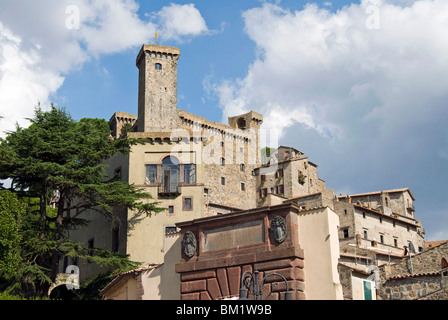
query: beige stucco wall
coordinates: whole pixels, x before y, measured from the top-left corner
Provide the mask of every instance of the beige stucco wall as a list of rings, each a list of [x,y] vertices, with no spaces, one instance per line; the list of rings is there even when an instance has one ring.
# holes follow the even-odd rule
[[[167,208],[162,212],[149,217],[141,216],[134,212],[129,212],[128,219],[127,252],[134,260],[146,263],[162,263],[164,258],[165,227],[171,226],[174,227],[175,223],[202,217],[204,216],[204,186],[200,184],[203,182],[203,168],[200,164],[196,166],[196,178],[197,184],[189,186],[182,186],[182,194],[175,197],[160,197],[158,193],[158,187],[144,185],[147,164],[157,164],[161,162],[163,158],[173,152],[179,159],[183,163],[195,163],[195,147],[193,142],[189,143],[159,143],[140,145],[134,146],[130,155],[130,160],[129,183],[134,184],[152,195],[154,201],[159,202],[158,207]],[[186,197],[192,197],[192,211],[183,211],[183,199]],[[174,206],[174,215],[167,212],[170,205]],[[133,221],[139,221],[135,225]]]
[[[343,298],[337,267],[339,256],[338,228],[339,222],[338,216],[328,207],[300,212],[298,216],[299,242],[304,252],[305,257],[304,262],[306,285],[305,292],[307,299],[314,300],[339,300]]]
[[[144,291],[142,298],[144,300],[180,300],[180,275],[175,272],[175,265],[181,260],[181,240],[179,234],[165,236],[165,249],[164,264],[148,273],[144,273],[141,278]]]
[[[105,300],[136,300],[137,298],[137,280],[132,277],[127,277],[123,282],[121,285],[107,293],[104,297]]]

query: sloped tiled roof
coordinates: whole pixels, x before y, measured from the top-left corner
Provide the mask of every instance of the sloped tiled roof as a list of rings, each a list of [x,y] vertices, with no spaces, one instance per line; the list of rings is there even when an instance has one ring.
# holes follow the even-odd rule
[[[148,271],[157,268],[163,264],[149,264],[145,266],[140,268],[135,269],[122,273],[115,278],[101,290],[100,295],[104,295],[104,293],[115,285],[123,279],[131,275],[137,274],[144,271]]]
[[[392,193],[403,192],[408,191],[411,196],[411,197],[414,201],[415,199],[409,188],[398,188],[400,189],[395,189],[379,191],[371,192],[357,194],[345,195],[341,195],[337,197],[340,198],[344,198],[348,196],[354,198],[352,197],[369,196],[367,195],[381,194],[382,192],[387,193]]]
[[[436,247],[445,243],[448,242],[448,240],[441,240],[437,241],[425,241],[425,248],[431,248]]]
[[[409,274],[405,274],[392,276],[387,279],[389,280],[396,280],[401,279],[414,278],[424,276],[429,276],[438,275],[447,270],[448,269],[442,269],[444,270],[430,272],[426,272]]]

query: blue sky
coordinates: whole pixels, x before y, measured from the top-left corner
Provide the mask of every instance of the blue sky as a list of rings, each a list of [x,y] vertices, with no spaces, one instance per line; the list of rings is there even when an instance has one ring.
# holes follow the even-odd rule
[[[448,178],[448,107],[448,4],[446,0],[394,0],[326,1],[285,0],[271,1],[202,0],[198,1],[74,0],[0,0],[0,116],[0,131],[11,130],[16,122],[26,126],[24,118],[32,116],[34,107],[39,101],[44,107],[52,102],[67,109],[75,119],[93,117],[109,119],[116,110],[137,114],[137,69],[134,61],[143,43],[155,43],[153,35],[159,31],[159,44],[180,47],[181,53],[178,68],[178,107],[212,120],[226,122],[226,117],[253,110],[264,114],[263,129],[279,131],[279,144],[294,147],[306,153],[319,167],[319,175],[336,194],[349,194],[409,187],[415,197],[416,217],[423,221],[427,240],[448,239],[448,197],[445,185]]]

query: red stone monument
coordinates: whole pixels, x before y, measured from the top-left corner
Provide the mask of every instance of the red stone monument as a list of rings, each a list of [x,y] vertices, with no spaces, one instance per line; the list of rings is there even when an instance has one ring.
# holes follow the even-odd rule
[[[287,289],[290,293],[289,297],[294,300],[301,300],[305,299],[304,253],[298,242],[297,214],[300,208],[293,204],[284,204],[276,206],[260,208],[188,221],[176,224],[181,228],[182,252],[182,258],[175,271],[181,275],[181,299],[186,300],[207,300],[240,298],[240,292],[241,282],[246,290],[242,292],[250,299],[256,298],[266,300],[284,300]],[[245,288],[257,274],[257,289],[252,285]],[[253,294],[258,292],[258,288],[262,290],[262,297]]]

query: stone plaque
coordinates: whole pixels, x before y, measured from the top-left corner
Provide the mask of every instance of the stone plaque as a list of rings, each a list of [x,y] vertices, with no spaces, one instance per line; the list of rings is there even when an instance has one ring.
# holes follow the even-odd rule
[[[197,241],[195,236],[191,231],[187,231],[184,236],[183,239],[182,243],[183,245],[183,249],[186,256],[190,258],[196,253],[197,247]]]
[[[205,243],[204,251],[210,251],[226,249],[262,243],[264,242],[264,233],[263,220],[258,220],[220,228],[204,231]]]
[[[271,221],[271,226],[270,231],[273,237],[276,242],[281,243],[286,239],[287,235],[287,231],[286,222],[284,218],[280,216],[274,216]]]

